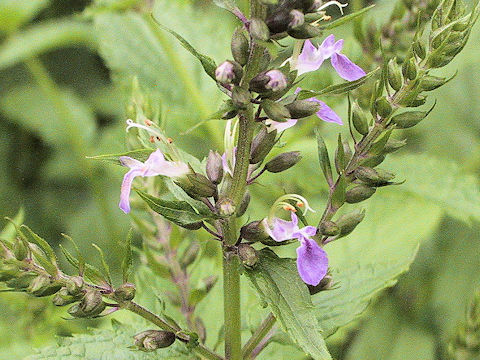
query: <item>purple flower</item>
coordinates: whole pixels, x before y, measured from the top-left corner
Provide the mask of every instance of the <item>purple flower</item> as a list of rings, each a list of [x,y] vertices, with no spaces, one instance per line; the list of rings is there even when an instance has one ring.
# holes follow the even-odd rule
[[[184,175],[190,171],[187,165],[181,162],[167,161],[161,151],[158,148],[156,151],[152,152],[147,160],[143,163],[135,159],[125,156],[120,157],[119,159],[122,165],[131,169],[125,174],[121,187],[121,192],[119,208],[126,213],[130,213],[130,207],[129,198],[133,181],[135,177],[140,176],[144,177],[162,175],[170,177],[178,177]]]
[[[265,218],[265,227],[267,232],[272,239],[279,242],[295,238],[302,244],[297,248],[297,268],[300,276],[306,284],[317,286],[326,274],[328,269],[328,258],[326,252],[319,246],[315,240],[310,238],[316,234],[316,228],[312,226],[307,226],[300,229],[298,226],[298,217],[291,211],[291,221],[287,221],[279,218],[275,218],[270,225]]]
[[[297,60],[296,69],[299,75],[319,69],[324,60],[330,59],[332,65],[340,77],[346,80],[351,81],[357,80],[366,75],[365,71],[355,64],[346,56],[340,53],[343,47],[344,40],[341,39],[336,42],[333,34],[328,36],[318,48],[315,47],[310,40],[306,40],[302,51]]]
[[[269,71],[265,74],[269,79],[269,80],[265,86],[265,88],[274,91],[279,91],[285,89],[287,86],[287,80],[284,74],[279,70],[274,69]]]

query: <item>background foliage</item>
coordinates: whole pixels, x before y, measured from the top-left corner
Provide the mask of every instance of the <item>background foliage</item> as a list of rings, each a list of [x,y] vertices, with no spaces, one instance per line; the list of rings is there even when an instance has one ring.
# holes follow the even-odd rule
[[[198,63],[166,32],[154,31],[134,14],[123,14],[120,7],[130,1],[98,0],[95,7],[88,1],[34,0],[0,0],[0,183],[0,216],[14,216],[23,206],[25,222],[43,237],[60,244],[62,231],[74,237],[85,252],[94,256],[93,241],[105,249],[111,264],[120,263],[117,242],[125,237],[130,221],[117,207],[122,168],[87,160],[86,156],[124,151],[125,110],[123,106],[130,86],[130,76],[135,75],[158,98],[168,133],[178,145],[200,158],[207,155],[209,141],[222,151],[222,122],[208,122],[186,135],[181,134],[215,111],[222,98],[212,82],[208,82]],[[367,218],[349,238],[332,245],[328,250],[334,264],[347,264],[354,258],[368,271],[369,259],[412,257],[420,239],[422,244],[410,271],[392,288],[378,297],[362,319],[354,322],[327,340],[337,359],[435,359],[442,355],[442,342],[451,337],[479,280],[480,253],[478,177],[480,173],[480,84],[474,80],[480,77],[479,50],[480,30],[477,26],[465,51],[443,71],[446,77],[458,69],[457,78],[434,94],[439,103],[430,116],[413,130],[403,133],[409,145],[385,165],[407,180],[402,186],[380,190],[366,205]],[[33,349],[54,343],[54,336],[86,332],[87,323],[61,320],[65,314],[43,299],[27,300],[23,295],[1,293],[0,298],[0,358],[21,358],[33,353]],[[163,24],[180,31],[198,49],[219,61],[229,56],[228,42],[235,23],[227,13],[205,1],[157,1],[155,14]],[[267,189],[284,189],[305,195],[317,210],[324,204],[327,190],[310,175],[316,163],[316,144],[313,134],[314,123],[305,121],[296,130],[284,135],[285,149],[302,151],[304,159],[284,176],[266,178],[253,190],[256,201],[252,207],[260,218],[279,193]],[[352,27],[339,28],[336,34],[344,39],[352,58],[360,59],[360,47],[353,42]],[[392,7],[389,1],[380,1],[369,16],[379,22],[386,20]],[[347,130],[331,124],[319,124],[328,144],[334,144],[337,132]],[[347,290],[355,288],[356,268],[336,278]],[[312,90],[330,82],[329,68],[324,68],[310,83]],[[217,286],[208,296],[208,305],[200,304],[199,310],[222,300]],[[346,113],[346,104],[333,97],[328,101],[343,118]],[[198,270],[198,278],[211,274],[215,261],[215,257]],[[207,327],[214,336],[219,329],[219,319],[210,319]],[[258,322],[259,312],[251,311],[246,314],[252,326]],[[318,301],[320,306],[331,306],[328,292]],[[366,305],[360,294],[351,305],[362,308]],[[257,300],[248,292],[243,298],[245,305]],[[109,323],[91,322],[87,326],[111,327]],[[108,6],[118,6],[118,11],[107,11]],[[282,252],[292,257],[292,247]],[[158,287],[163,290],[167,283],[159,281]]]

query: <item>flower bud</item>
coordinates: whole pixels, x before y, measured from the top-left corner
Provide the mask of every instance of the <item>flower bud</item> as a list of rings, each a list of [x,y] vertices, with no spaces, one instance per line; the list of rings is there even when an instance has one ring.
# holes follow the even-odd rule
[[[67,289],[68,288],[63,287],[58,291],[54,297],[53,296],[52,303],[56,306],[64,306],[70,304],[79,300],[78,297],[70,295]]]
[[[374,169],[369,167],[359,166],[354,172],[355,177],[360,180],[369,185],[374,186],[382,186],[387,184],[391,180],[396,176],[391,173],[381,169]]]
[[[243,216],[245,213],[249,205],[251,198],[250,194],[247,190],[244,195],[236,213],[236,216],[239,217]]]
[[[300,151],[293,151],[289,152],[283,153],[275,157],[271,160],[265,165],[266,170],[273,173],[276,173],[284,171],[290,168],[300,161],[302,157]]]
[[[222,63],[216,68],[215,72],[215,76],[217,81],[224,84],[228,84],[233,83],[238,84],[241,79],[243,75],[243,70],[241,66],[237,63],[232,61],[227,60]]]
[[[352,121],[355,128],[361,135],[365,135],[367,134],[369,130],[368,121],[366,116],[364,112],[361,108],[356,101],[353,103],[352,110]]]
[[[389,138],[383,150],[384,153],[392,153],[396,151],[406,145],[406,140],[398,140],[391,138]]]
[[[308,23],[304,23],[303,25],[292,28],[287,31],[288,35],[296,39],[308,39],[316,37],[321,35],[322,31],[317,27],[309,24]]]
[[[151,330],[147,330],[138,334],[134,336],[134,343],[140,350],[149,352],[160,348],[164,348],[168,347],[174,343],[176,338],[175,333],[167,331]]]
[[[191,194],[195,196],[201,197],[209,197],[213,196],[216,192],[216,185],[203,175],[198,173],[191,173],[186,176],[192,186],[189,189],[190,192],[186,192],[190,195]]]
[[[375,105],[377,113],[383,118],[387,118],[391,113],[392,111],[392,107],[390,103],[385,96],[381,97],[382,98],[377,99]]]
[[[83,288],[84,284],[83,278],[79,276],[72,276],[67,280],[66,285],[66,290],[67,288],[69,294],[72,295],[76,295],[80,294]]]
[[[406,112],[396,115],[392,117],[391,122],[396,125],[397,129],[398,128],[404,129],[412,127],[416,125],[420,122],[427,116],[429,112],[421,111],[413,111],[411,112]]]
[[[298,119],[310,116],[316,113],[321,109],[321,105],[315,102],[307,100],[297,100],[285,106],[288,110],[290,114],[290,118],[294,119]]]
[[[262,107],[266,114],[269,118],[275,121],[282,122],[286,121],[290,116],[290,113],[287,108],[283,105],[279,103],[272,100],[267,99],[262,102]]]
[[[324,221],[320,224],[319,229],[319,231],[321,235],[326,236],[335,236],[339,234],[340,233],[340,229],[337,224],[332,221]]]
[[[23,241],[21,239],[17,238],[14,243],[13,245],[13,249],[12,250],[14,255],[17,260],[23,260],[27,257],[28,253],[28,251],[27,247]]]
[[[231,199],[227,198],[221,198],[216,202],[215,206],[218,212],[221,216],[225,216],[227,217],[232,215],[235,213],[236,209],[235,205]]]
[[[208,179],[214,184],[217,185],[220,183],[223,177],[223,168],[221,155],[218,152],[210,150],[209,154],[207,158],[206,171]]]
[[[271,34],[276,34],[283,33],[288,30],[289,24],[292,20],[291,16],[288,9],[280,9],[272,13],[267,17],[266,22]]]
[[[401,88],[403,84],[403,80],[401,68],[400,67],[397,63],[396,59],[391,59],[388,64],[388,81],[390,85],[393,89],[397,91]]]
[[[334,285],[333,277],[329,274],[327,273],[323,279],[321,280],[319,284],[315,286],[307,284],[308,290],[309,288],[310,295],[314,295],[322,291],[331,289]]]
[[[363,184],[359,184],[354,186],[348,190],[347,190],[345,195],[346,197],[346,202],[351,204],[356,203],[358,203],[367,199],[371,197],[376,191],[376,189]]]
[[[251,99],[251,95],[249,91],[240,87],[237,86],[233,88],[232,93],[232,99],[234,106],[238,108],[239,109],[245,109],[249,104]]]
[[[199,254],[200,250],[200,245],[197,241],[192,241],[188,246],[183,253],[182,256],[179,261],[180,265],[183,269],[185,269],[194,262]]]
[[[406,59],[406,60],[405,59],[402,69],[403,74],[406,78],[410,80],[414,80],[417,76],[417,67],[414,58]]]
[[[240,244],[238,247],[238,254],[241,261],[243,265],[250,268],[255,266],[258,261],[258,257],[257,252],[253,247],[247,244]]]
[[[449,79],[438,77],[427,75],[426,75],[422,77],[421,81],[420,86],[423,91],[431,91],[436,89],[440,87],[449,81],[451,79]]]
[[[340,227],[340,232],[338,235],[339,238],[347,235],[351,233],[356,227],[365,217],[365,212],[359,210],[343,215],[337,219],[336,224]]]
[[[29,287],[27,291],[31,294],[38,297],[49,296],[56,293],[61,289],[61,285],[52,281],[49,276],[39,275],[31,282]]]
[[[231,50],[234,60],[243,66],[248,62],[249,54],[249,42],[247,38],[244,34],[242,28],[237,28],[233,34],[231,44]]]
[[[277,132],[276,130],[269,132],[266,127],[263,127],[255,137],[252,142],[250,156],[250,160],[249,160],[251,164],[255,164],[259,163],[264,160],[264,159],[272,149],[276,142],[276,138]]]
[[[419,41],[415,41],[413,45],[413,50],[416,55],[421,59],[425,59],[426,55],[426,50],[424,45]]]
[[[119,287],[115,290],[113,295],[115,299],[116,300],[120,302],[133,300],[135,296],[136,292],[136,288],[134,284],[130,283],[124,283]]]
[[[242,238],[248,241],[254,242],[264,240],[269,238],[269,236],[267,232],[266,233],[265,225],[263,220],[258,220],[260,221],[254,221],[242,227],[240,231],[240,234]]]
[[[290,11],[289,16],[290,22],[289,20],[288,27],[289,29],[293,29],[298,27],[304,24],[305,20],[305,16],[304,15],[301,11],[294,9]]]
[[[259,93],[265,93],[271,91],[279,91],[284,90],[287,86],[287,79],[285,75],[279,70],[274,69],[260,73],[250,81],[249,88],[252,91]]]
[[[87,290],[85,294],[80,303],[76,304],[69,308],[68,313],[72,316],[78,318],[86,318],[98,316],[105,308],[106,305],[103,301],[101,293],[95,290]]]
[[[252,18],[250,22],[249,29],[250,34],[254,39],[262,41],[268,41],[270,37],[270,31],[266,23],[262,20],[258,18]]]

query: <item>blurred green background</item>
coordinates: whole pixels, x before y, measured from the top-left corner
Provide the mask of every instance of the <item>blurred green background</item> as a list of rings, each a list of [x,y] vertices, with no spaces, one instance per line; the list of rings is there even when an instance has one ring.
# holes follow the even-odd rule
[[[223,97],[201,71],[196,61],[166,33],[153,34],[134,16],[122,16],[122,8],[136,1],[98,0],[93,8],[90,0],[0,0],[0,217],[13,216],[23,207],[25,223],[53,244],[61,242],[62,231],[75,238],[85,252],[94,255],[90,243],[95,242],[106,250],[111,264],[119,263],[117,240],[125,238],[130,219],[117,208],[120,184],[124,169],[88,160],[87,156],[125,151],[125,110],[130,76],[134,75],[158,97],[166,122],[167,133],[181,147],[200,158],[206,156],[210,144],[222,153],[223,123],[212,121],[185,136],[181,134],[214,111]],[[448,76],[458,70],[457,78],[434,94],[438,104],[427,120],[413,130],[402,133],[399,137],[408,139],[408,146],[386,163],[408,180],[404,189],[382,189],[366,208],[372,210],[366,220],[348,240],[353,242],[356,236],[373,237],[379,235],[365,230],[377,223],[384,223],[386,239],[401,227],[405,236],[422,239],[423,244],[411,269],[393,288],[381,294],[362,319],[330,338],[330,346],[337,359],[442,359],[442,341],[451,336],[480,277],[480,236],[478,224],[473,220],[447,215],[444,204],[419,196],[415,189],[417,183],[435,184],[435,177],[447,176],[452,167],[477,178],[480,173],[480,46],[480,29],[478,25],[463,53],[441,73]],[[53,343],[55,334],[67,335],[101,323],[62,320],[65,311],[54,309],[46,299],[27,299],[24,295],[1,293],[0,298],[0,359],[19,359],[40,347]],[[281,138],[288,149],[303,150],[305,160],[281,177],[266,178],[263,186],[254,189],[253,213],[260,217],[279,193],[265,189],[286,189],[306,196],[320,210],[325,199],[326,190],[322,182],[311,175],[317,162],[312,127],[320,125],[327,141],[333,143],[338,131],[347,132],[335,125],[304,122]],[[162,22],[179,32],[201,51],[210,55],[218,62],[230,56],[228,43],[235,19],[208,1],[175,1],[157,0],[163,10],[157,14]],[[360,62],[360,49],[354,42],[351,27],[345,27],[335,33],[345,39],[345,52]],[[330,69],[326,66],[309,83],[313,89],[333,80]],[[380,1],[372,16],[378,21],[387,20],[392,6],[388,1]],[[327,101],[345,119],[346,101],[332,97]],[[451,182],[450,206],[456,207],[457,183]],[[412,173],[401,167],[409,159],[415,159]],[[410,206],[419,208],[418,213],[408,214]]]

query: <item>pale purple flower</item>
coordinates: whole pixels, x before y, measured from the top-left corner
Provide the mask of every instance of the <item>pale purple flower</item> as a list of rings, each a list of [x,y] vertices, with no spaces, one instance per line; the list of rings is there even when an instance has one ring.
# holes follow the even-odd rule
[[[235,76],[234,70],[234,66],[231,62],[227,61],[225,61],[216,68],[215,73],[216,80],[220,82],[221,83],[231,83]]]
[[[126,213],[130,213],[130,207],[129,198],[133,181],[135,177],[140,176],[144,177],[161,175],[171,177],[178,177],[186,174],[190,171],[188,167],[185,163],[179,162],[167,161],[161,151],[158,148],[156,151],[152,152],[147,160],[143,164],[142,162],[127,156],[120,157],[119,160],[123,166],[130,168],[130,169],[125,175],[121,187],[121,192],[119,208]]]
[[[319,69],[323,62],[324,61],[330,58],[331,63],[339,76],[346,80],[351,81],[357,80],[366,75],[365,71],[353,62],[346,56],[340,53],[343,47],[344,40],[342,39],[335,42],[335,38],[333,34],[327,37],[317,49],[310,40],[306,40],[302,51],[297,60],[295,68],[298,72],[299,75]]]
[[[275,129],[279,133],[293,126],[297,123],[298,119],[290,119],[286,121],[282,122],[278,122],[270,119],[266,119],[268,120],[265,120],[265,124],[268,128],[268,132],[274,131]]]
[[[232,153],[230,157],[228,156],[227,152],[223,153],[221,157],[222,159],[222,163],[223,171],[233,177],[233,169],[235,168],[236,154],[236,147],[234,147],[232,151]]]
[[[326,252],[319,246],[315,240],[310,238],[316,234],[316,228],[312,226],[306,226],[300,229],[298,226],[298,217],[291,211],[291,221],[275,218],[270,224],[267,219],[264,219],[266,231],[273,240],[280,242],[291,239],[297,239],[301,244],[297,249],[297,268],[300,276],[306,284],[317,286],[327,273],[328,269],[328,258]]]

